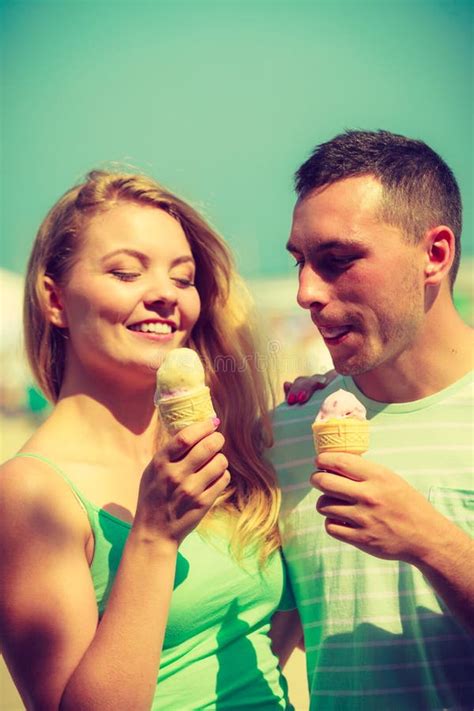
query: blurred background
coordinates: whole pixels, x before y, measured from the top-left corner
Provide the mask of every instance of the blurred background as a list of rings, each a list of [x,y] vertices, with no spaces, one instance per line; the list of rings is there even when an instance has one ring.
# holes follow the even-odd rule
[[[1,333],[0,373],[1,460],[11,455],[48,410],[44,399],[32,383],[22,355],[21,332],[22,282],[30,247],[39,223],[55,200],[90,169],[117,164],[149,173],[200,209],[231,245],[239,268],[253,292],[269,340],[265,348],[278,360],[277,382],[304,373],[327,370],[331,363],[307,315],[295,306],[296,276],[285,250],[293,206],[292,175],[314,146],[347,128],[386,129],[426,141],[443,156],[459,180],[465,207],[464,262],[455,293],[456,305],[466,320],[472,323],[473,285],[473,2],[469,0],[23,0],[1,0],[2,149],[0,267]],[[2,711],[21,708],[5,675],[1,676]],[[306,705],[301,676],[291,683],[298,710]]]

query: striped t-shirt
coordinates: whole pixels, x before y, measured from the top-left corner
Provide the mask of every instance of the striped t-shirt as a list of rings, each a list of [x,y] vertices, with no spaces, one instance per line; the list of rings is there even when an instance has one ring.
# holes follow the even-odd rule
[[[460,709],[474,709],[474,640],[455,620],[417,568],[407,563],[379,559],[332,538],[325,531],[322,516],[316,512],[315,505],[320,493],[310,486],[309,477],[315,469],[311,424],[324,398],[332,391],[343,388],[354,393],[367,409],[371,439],[370,450],[364,456],[394,471],[427,497],[433,506],[465,530],[473,533],[473,378],[471,373],[443,391],[419,401],[399,404],[383,404],[364,397],[350,378],[340,377],[303,407],[280,406],[274,414],[275,442],[271,455],[283,492],[281,523],[284,552],[305,633],[308,678],[312,711],[366,711]],[[466,560],[466,571],[470,571],[474,562]]]

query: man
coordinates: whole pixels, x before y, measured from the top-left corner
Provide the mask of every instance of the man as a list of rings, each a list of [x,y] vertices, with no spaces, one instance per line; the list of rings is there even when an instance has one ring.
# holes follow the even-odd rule
[[[275,445],[272,456],[283,490],[282,521],[283,546],[304,631],[312,710],[472,709],[474,705],[474,563],[472,533],[473,516],[472,387],[473,341],[471,329],[461,321],[453,305],[452,289],[460,258],[461,202],[456,180],[443,160],[424,143],[386,132],[349,131],[318,147],[296,173],[297,200],[288,247],[296,262],[299,275],[298,304],[307,310],[325,342],[340,376],[325,390],[297,410],[284,405],[275,411]],[[353,392],[367,409],[371,432],[370,451],[362,457],[345,453],[320,454],[315,474],[311,424],[324,397],[340,388]]]

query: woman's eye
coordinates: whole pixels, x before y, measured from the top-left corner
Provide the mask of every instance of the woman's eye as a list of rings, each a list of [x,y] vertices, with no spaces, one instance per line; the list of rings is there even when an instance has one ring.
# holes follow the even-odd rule
[[[113,276],[122,281],[132,281],[140,276],[140,273],[136,272],[132,272],[117,270],[113,270],[111,273]]]
[[[183,277],[172,277],[173,281],[179,286],[184,288],[189,287],[194,287],[195,283],[192,279]]]
[[[301,259],[297,259],[293,265],[296,268],[301,268],[304,264],[304,259],[300,258]]]

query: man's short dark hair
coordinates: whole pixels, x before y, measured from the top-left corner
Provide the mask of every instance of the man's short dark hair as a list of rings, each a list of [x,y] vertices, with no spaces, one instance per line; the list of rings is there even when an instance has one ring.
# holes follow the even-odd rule
[[[427,230],[438,225],[445,225],[451,228],[455,237],[455,256],[450,272],[451,288],[454,283],[457,273],[461,254],[462,206],[458,184],[451,170],[438,154],[422,141],[411,139],[382,130],[373,131],[349,130],[316,147],[309,159],[304,162],[295,174],[295,187],[298,198],[302,199],[315,189],[345,178],[369,174],[380,180],[383,190],[380,218],[389,224],[399,227],[409,241],[418,242]]]

